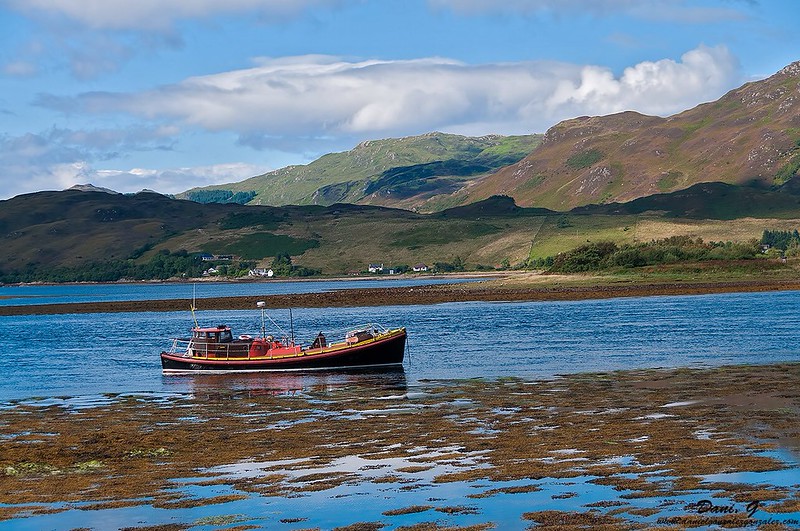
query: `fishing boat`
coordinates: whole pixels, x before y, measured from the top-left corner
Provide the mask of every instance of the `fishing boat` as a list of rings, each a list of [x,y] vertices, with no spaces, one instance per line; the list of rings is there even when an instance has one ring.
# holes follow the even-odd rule
[[[199,326],[196,320],[189,339],[173,339],[171,350],[161,352],[162,369],[165,374],[195,372],[245,372],[358,368],[402,365],[405,351],[406,328],[387,329],[374,323],[351,328],[342,338],[330,342],[321,331],[308,346],[295,342],[294,333],[280,337],[266,334],[264,303],[258,302],[262,317],[262,328],[259,336],[242,335],[234,336],[232,329],[226,325],[207,327]]]

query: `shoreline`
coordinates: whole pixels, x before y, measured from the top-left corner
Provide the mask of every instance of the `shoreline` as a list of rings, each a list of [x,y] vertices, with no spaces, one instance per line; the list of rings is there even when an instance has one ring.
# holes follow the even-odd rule
[[[471,283],[347,289],[316,293],[257,295],[201,298],[196,299],[196,306],[204,310],[234,310],[254,308],[257,301],[265,301],[269,309],[411,305],[422,305],[457,302],[521,302],[572,301],[628,297],[718,294],[800,290],[800,280],[742,280],[687,282],[635,282],[601,283],[589,285],[554,282],[532,286],[504,278]],[[43,315],[78,313],[164,312],[186,310],[191,304],[191,299],[181,299],[71,303],[0,306],[0,316]]]
[[[51,282],[37,281],[0,284],[0,288],[5,287],[54,286],[107,285],[138,285],[171,284],[179,285],[199,283],[248,284],[261,284],[307,282],[346,281],[390,281],[402,278],[440,278],[449,276],[453,278],[493,277],[506,276],[508,272],[486,271],[484,272],[437,273],[420,273],[397,275],[357,275],[347,276],[337,275],[333,276],[287,277],[270,278],[258,277],[206,277],[184,278],[174,277],[163,280],[156,279],[138,280],[122,279],[114,281],[85,281]]]

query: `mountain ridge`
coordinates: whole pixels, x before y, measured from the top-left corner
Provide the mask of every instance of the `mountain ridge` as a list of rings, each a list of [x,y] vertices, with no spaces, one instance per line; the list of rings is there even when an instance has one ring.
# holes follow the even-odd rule
[[[434,196],[445,197],[461,187],[462,183],[517,161],[529,153],[537,144],[542,135],[524,135],[516,136],[488,135],[473,137],[436,132],[416,136],[363,141],[349,151],[327,154],[306,165],[292,165],[238,182],[190,189],[175,197],[193,200],[201,199],[204,192],[225,190],[241,194],[254,193],[246,204],[278,206],[293,204],[312,204],[327,205],[346,202],[412,209],[421,208]]]
[[[659,193],[678,191],[701,182],[724,182],[730,184],[777,188],[796,177],[800,164],[800,62],[794,62],[766,79],[747,83],[730,91],[719,99],[665,118],[628,111],[604,116],[580,117],[560,122],[546,132],[540,146],[521,161],[475,181],[456,194],[464,202],[471,202],[501,193],[514,197],[518,204],[564,210],[593,203],[622,202]]]

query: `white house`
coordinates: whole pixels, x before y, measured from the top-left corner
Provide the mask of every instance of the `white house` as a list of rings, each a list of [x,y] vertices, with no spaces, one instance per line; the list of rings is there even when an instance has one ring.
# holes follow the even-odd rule
[[[383,264],[369,264],[368,269],[369,273],[374,273],[383,272],[384,266]]]
[[[421,263],[414,265],[412,269],[415,272],[424,272],[428,271],[428,266],[422,263]]]

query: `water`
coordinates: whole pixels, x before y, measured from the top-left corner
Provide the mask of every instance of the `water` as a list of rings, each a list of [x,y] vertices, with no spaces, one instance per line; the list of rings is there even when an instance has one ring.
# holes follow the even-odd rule
[[[194,292],[198,298],[297,293],[310,293],[344,289],[382,287],[397,287],[449,283],[471,282],[476,279],[444,277],[439,278],[423,277],[336,280],[238,282],[234,283],[217,282],[183,283],[165,283],[159,282],[135,283],[0,286],[0,306],[115,301],[148,300],[191,299]]]
[[[406,326],[410,336],[403,378],[411,385],[425,379],[497,377],[547,378],[557,374],[659,367],[697,367],[752,363],[768,363],[800,360],[797,324],[800,320],[800,291],[696,296],[651,297],[562,302],[489,303],[482,302],[408,306],[294,309],[295,337],[307,343],[321,330],[331,339],[342,336],[347,327],[375,321],[388,328]],[[170,346],[169,337],[185,337],[192,322],[188,311],[159,313],[69,314],[65,315],[0,317],[0,349],[6,362],[0,382],[0,402],[36,397],[53,397],[145,392],[160,393],[184,393],[212,387],[270,389],[352,381],[348,374],[267,374],[215,377],[210,375],[162,376],[158,353]],[[259,332],[261,314],[250,310],[197,312],[201,324],[231,324],[235,334]],[[288,332],[288,312],[272,311],[269,315]],[[138,286],[149,293],[153,286]]]
[[[425,380],[482,377],[548,378],[558,374],[638,368],[708,367],[730,364],[783,362],[800,360],[797,325],[800,320],[800,292],[633,298],[564,302],[488,303],[480,302],[427,305],[293,310],[296,337],[309,342],[321,329],[332,340],[354,324],[377,322],[387,327],[406,326],[409,332],[409,352],[403,370],[386,373],[281,373],[162,376],[158,352],[169,347],[168,337],[185,336],[191,324],[189,312],[88,314],[0,317],[0,348],[5,362],[0,387],[0,407],[13,407],[18,401],[86,407],[114,400],[112,395],[152,393],[166,401],[177,394],[236,389],[278,394],[320,386],[397,389],[397,395],[413,398]],[[376,478],[415,463],[398,458],[375,459],[352,455],[320,468],[358,474],[362,479],[316,493],[274,498],[251,495],[246,499],[188,508],[163,509],[147,505],[84,511],[81,503],[68,505],[68,511],[0,521],[0,529],[109,529],[185,522],[200,530],[240,525],[266,529],[329,528],[359,521],[383,521],[390,527],[435,521],[443,525],[477,525],[491,520],[501,529],[526,529],[530,523],[520,520],[522,512],[543,510],[584,511],[594,502],[617,499],[621,493],[585,474],[570,479],[544,478],[505,482],[465,481],[434,483],[432,477],[461,468],[443,462],[417,472],[401,472],[409,483],[385,484]],[[0,295],[19,289],[23,298],[35,294],[38,302],[186,298],[187,285],[48,286],[0,289]],[[709,476],[704,480],[770,484],[796,491],[797,460],[791,455],[778,456],[790,465],[786,470]],[[202,296],[250,294],[267,286],[289,292],[346,287],[343,283],[201,284]],[[662,510],[658,515],[682,515],[687,504],[712,497],[713,491],[697,490],[670,496],[671,509],[661,497],[624,500],[637,508]],[[258,311],[199,311],[201,324],[231,324],[236,334],[257,332],[261,324]],[[201,485],[191,478],[174,478],[175,489],[200,499],[240,492],[228,484]],[[271,463],[245,462],[220,466],[214,471],[230,478],[262,474]],[[477,499],[472,495],[488,488],[536,486],[528,494],[503,494]],[[412,505],[435,506],[425,512],[388,517],[384,511]],[[798,513],[772,514],[761,511],[755,517],[794,523]],[[288,331],[288,311],[270,311],[270,316]],[[437,510],[449,506],[466,507],[464,514],[446,514]],[[638,522],[655,526],[657,516],[641,516]],[[304,520],[291,523],[283,518],[301,515]],[[669,480],[656,474],[652,480]],[[720,498],[721,505],[735,502]]]

